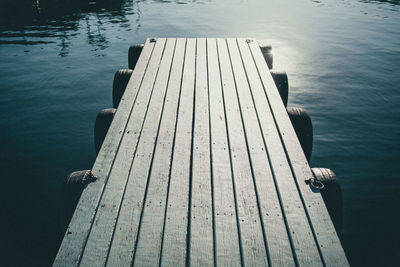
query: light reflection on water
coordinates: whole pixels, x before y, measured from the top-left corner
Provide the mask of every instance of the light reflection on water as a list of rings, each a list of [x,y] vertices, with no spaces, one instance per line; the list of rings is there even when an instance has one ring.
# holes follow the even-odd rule
[[[55,255],[61,236],[57,234],[59,189],[67,174],[74,170],[90,168],[95,158],[93,147],[93,127],[95,116],[100,109],[111,106],[111,88],[114,71],[127,66],[127,49],[130,44],[142,42],[149,36],[180,36],[191,37],[204,36],[243,37],[248,36],[266,40],[273,45],[275,68],[288,71],[290,87],[289,105],[306,107],[314,122],[314,150],[311,163],[312,167],[331,167],[338,175],[343,189],[345,208],[343,242],[350,261],[356,266],[394,264],[399,255],[398,205],[400,188],[397,165],[400,159],[399,124],[400,104],[400,30],[399,1],[353,1],[349,0],[329,1],[255,1],[131,1],[70,1],[66,4],[52,1],[5,0],[0,12],[0,164],[2,184],[0,188],[2,219],[0,252],[7,264],[21,265],[29,261],[34,265],[48,265]]]

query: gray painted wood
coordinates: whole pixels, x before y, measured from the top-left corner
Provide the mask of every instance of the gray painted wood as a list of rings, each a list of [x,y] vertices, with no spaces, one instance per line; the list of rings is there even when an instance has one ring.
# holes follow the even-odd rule
[[[169,181],[170,167],[175,130],[182,76],[182,69],[185,51],[186,39],[178,39],[176,45],[167,92],[154,154],[151,169],[151,173],[149,177],[147,193],[140,226],[139,238],[137,244],[136,252],[134,260],[134,265],[142,266],[146,265],[151,266],[159,265],[164,222]]]
[[[236,266],[241,265],[240,245],[239,241],[237,216],[230,160],[225,116],[222,95],[221,80],[217,50],[216,39],[207,39],[208,78],[209,88],[210,114],[210,124],[211,134],[210,134],[213,183],[214,201],[215,249],[216,261],[217,265],[226,266]]]
[[[189,199],[189,189],[191,149],[192,137],[193,109],[194,88],[195,80],[195,63],[196,39],[187,39],[180,101],[177,121],[175,143],[173,151],[173,159],[171,169],[167,208],[165,222],[165,226],[161,259],[161,265],[170,266],[185,266],[186,260],[187,239]]]
[[[149,83],[148,86],[153,88],[152,94],[140,135],[140,139],[133,160],[122,201],[117,222],[115,226],[113,239],[108,257],[107,265],[111,266],[120,265],[130,265],[133,258],[142,211],[147,183],[151,165],[162,109],[166,93],[166,89],[169,77],[175,45],[175,39],[167,39],[167,41],[155,83]],[[125,160],[131,161],[130,158]]]
[[[272,265],[285,266],[294,266],[294,260],[291,249],[291,246],[285,224],[279,200],[277,195],[275,182],[272,173],[267,152],[252,97],[253,86],[257,86],[252,79],[252,73],[246,73],[242,61],[242,56],[247,57],[250,53],[248,46],[242,47],[242,52],[240,53],[236,39],[228,39],[227,41],[232,63],[236,85],[236,90],[238,97],[246,135],[247,142],[258,200],[259,209],[262,216],[263,229],[269,252],[270,262]],[[260,113],[268,112],[267,108]]]
[[[127,86],[127,89],[121,101],[121,107],[118,109],[112,122],[104,142],[92,169],[93,174],[98,178],[96,182],[89,184],[82,194],[57,255],[53,264],[55,266],[77,266],[86,242],[97,207],[114,160],[116,154],[119,148],[120,142],[138,91],[144,76],[150,75],[152,67],[148,68],[148,64],[153,51],[154,45],[147,40],[146,45],[139,58],[137,67],[134,71],[131,79]],[[155,57],[154,64],[156,65],[160,62],[156,62],[157,57]]]
[[[138,153],[135,150],[139,138],[142,139],[141,133],[145,137],[147,137],[145,130],[146,122],[142,133],[140,129],[145,115],[145,122],[150,120],[158,126],[157,111],[161,109],[160,104],[157,100],[158,95],[164,96],[165,86],[156,87],[155,85],[153,90],[154,76],[144,80],[132,111],[132,115],[129,121],[118,153],[106,187],[97,212],[84,252],[82,256],[81,265],[86,266],[103,265],[106,261],[109,248],[118,216],[122,198],[124,193],[130,170],[133,156]],[[167,81],[172,58],[174,46],[174,39],[169,39],[165,46],[165,50],[163,54],[165,39],[160,39],[157,42],[154,52],[158,52],[157,56],[162,53],[162,57],[157,75],[157,81]],[[148,114],[155,116],[155,119],[146,117],[146,108],[141,105],[146,106],[150,99]],[[139,143],[138,148],[144,144],[144,140]],[[158,66],[153,69],[157,70]]]
[[[217,40],[221,71],[222,85],[228,132],[229,149],[233,173],[239,222],[242,251],[244,264],[255,266],[264,266],[268,265],[267,253],[264,240],[256,195],[250,165],[240,111],[237,98],[235,86],[235,82],[230,61],[230,57],[227,46],[226,40],[222,39]]]
[[[214,251],[212,201],[210,160],[209,113],[207,77],[206,46],[206,38],[197,39],[196,52],[196,57],[195,110],[194,118],[193,139],[192,164],[191,191],[190,190],[191,200],[190,214],[189,253],[189,263],[195,266],[204,265],[214,265],[214,259],[213,255]]]
[[[220,265],[335,266],[347,266],[348,262],[320,194],[314,193],[304,181],[313,176],[258,45],[254,40],[240,39],[166,39],[160,38],[146,43],[93,168],[93,172],[99,179],[87,187],[84,191],[54,263],[55,266],[98,265],[164,265],[171,266],[196,265]]]
[[[248,46],[245,40],[239,40],[244,63],[252,89],[253,97],[259,117],[260,123],[266,144],[271,163],[272,169],[276,179],[277,191],[279,195],[288,230],[298,263],[302,265],[310,266],[315,265],[320,266],[322,263],[312,234],[312,230],[309,225],[306,214],[299,195],[284,149],[280,140],[279,134],[276,128],[273,116],[266,97],[251,55],[248,49],[244,49],[243,42]],[[278,92],[276,88],[271,85],[267,91],[274,91]],[[269,76],[268,67],[262,72],[266,71]],[[274,99],[275,102],[281,99]]]
[[[319,248],[322,254],[324,263],[329,266],[347,266],[349,265],[329,215],[321,196],[319,193],[313,193],[310,188],[304,181],[312,178],[312,173],[304,154],[302,151],[301,146],[297,138],[294,138],[295,133],[284,107],[282,101],[278,101],[279,95],[278,90],[269,90],[266,88],[273,88],[274,83],[272,77],[265,71],[266,63],[262,60],[262,55],[257,42],[250,42],[249,45],[256,65],[273,113],[294,174],[296,183],[301,194],[304,206],[313,229],[314,235],[317,239]]]
[[[256,109],[257,109],[263,133],[270,159],[273,172],[275,176],[277,186],[277,190],[280,197],[288,231],[292,242],[297,260],[300,265],[312,266],[313,265],[320,266],[322,263],[312,234],[312,230],[309,225],[307,219],[292,173],[283,147],[270,109],[260,79],[254,66],[251,55],[248,50],[242,48],[243,57],[248,75],[249,80],[252,85],[252,91],[254,98]],[[269,91],[277,91],[276,87],[268,87]],[[245,42],[247,46],[246,40],[240,40],[239,43]],[[295,135],[291,138],[297,138]],[[266,75],[270,75],[268,71]],[[261,71],[269,70],[267,69]]]

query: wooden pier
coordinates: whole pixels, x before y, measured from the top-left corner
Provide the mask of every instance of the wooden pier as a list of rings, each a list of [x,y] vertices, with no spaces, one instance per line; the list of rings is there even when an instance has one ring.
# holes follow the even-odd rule
[[[308,182],[313,175],[258,44],[255,39],[211,39],[159,38],[147,40],[92,169],[95,181],[87,185],[82,194],[55,260],[53,266],[131,266],[169,266],[198,265],[213,266],[348,266],[347,260],[334,227],[319,191],[312,188]]]

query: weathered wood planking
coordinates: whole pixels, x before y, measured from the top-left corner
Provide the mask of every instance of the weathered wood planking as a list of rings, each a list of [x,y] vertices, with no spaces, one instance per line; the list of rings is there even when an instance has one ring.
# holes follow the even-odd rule
[[[162,116],[158,132],[158,136],[152,163],[151,172],[149,178],[145,204],[142,213],[143,211],[140,227],[140,236],[137,243],[136,255],[134,263],[142,266],[147,265],[154,266],[159,265],[160,256],[166,204],[170,174],[170,167],[178,107],[178,102],[180,98],[180,88],[182,76],[182,69],[185,50],[185,39],[178,39],[176,44],[175,53],[172,65]]]
[[[237,214],[233,178],[231,171],[231,167],[228,143],[226,123],[220,73],[217,45],[216,39],[207,39],[207,49],[209,84],[210,118],[210,127],[211,131],[210,136],[212,169],[214,197],[215,251],[216,261],[217,265],[228,266],[236,266],[241,264],[241,258]]]
[[[276,190],[276,187],[267,153],[268,149],[265,145],[262,134],[262,127],[260,131],[254,131],[254,129],[260,128],[259,121],[257,117],[257,110],[254,104],[251,90],[254,86],[251,75],[256,73],[252,70],[245,69],[246,63],[242,64],[246,59],[246,54],[240,54],[236,39],[227,39],[236,81],[236,90],[238,95],[241,113],[246,134],[245,134],[250,157],[253,174],[257,190],[256,192],[259,199],[258,203],[261,217],[263,221],[264,231],[270,258],[271,264],[282,266],[293,265],[294,260],[291,252],[291,248],[288,236],[284,222],[282,212]],[[263,113],[268,112],[268,108],[261,110],[259,116],[265,116]],[[262,98],[257,99],[262,101]]]
[[[54,263],[55,266],[143,265],[156,266],[212,265],[233,266],[245,265],[278,266],[346,266],[348,263],[320,194],[312,192],[305,181],[311,177],[311,172],[257,42],[251,39],[213,39],[160,38],[147,40],[146,43],[93,168],[93,173],[100,178],[84,190]]]
[[[163,54],[155,82],[151,82],[149,86],[153,88],[153,90],[145,120],[143,124],[139,142],[129,175],[129,179],[125,189],[125,194],[121,204],[119,216],[114,232],[114,239],[109,252],[108,263],[110,266],[119,265],[129,265],[134,255],[139,233],[140,224],[148,181],[148,177],[151,170],[151,165],[153,157],[154,145],[157,139],[157,131],[162,111],[163,104],[165,99],[166,89],[169,77],[175,45],[175,39],[168,39],[164,49]]]
[[[197,39],[196,52],[195,79],[194,117],[193,138],[192,161],[191,187],[190,196],[191,197],[189,214],[189,231],[188,235],[189,239],[189,251],[188,262],[196,266],[201,264],[210,265],[214,265],[214,257],[213,253],[214,249],[213,230],[212,197],[210,162],[210,151],[209,120],[207,70],[206,45],[206,38]]]
[[[294,255],[296,262],[301,265],[311,265],[314,263],[321,264],[320,258],[303,208],[290,168],[275,125],[273,115],[268,105],[268,101],[265,97],[264,91],[250,54],[246,40],[239,40],[244,65],[247,71],[247,76],[252,90],[251,90],[260,122],[261,130],[264,136],[265,142],[265,148],[269,157],[275,178],[276,186],[276,190],[279,196],[288,234],[293,248],[295,252]],[[284,106],[279,97],[278,101]]]
[[[138,61],[138,66],[134,71],[131,79],[128,84],[124,95],[120,102],[121,106],[116,113],[105,140],[99,153],[92,169],[93,174],[99,178],[95,183],[89,184],[82,194],[57,255],[53,265],[58,266],[74,266],[78,265],[83,250],[96,212],[98,207],[101,195],[114,161],[115,156],[119,148],[121,138],[125,130],[127,122],[131,114],[131,110],[142,82],[143,77],[151,76],[153,67],[158,65],[159,63],[157,54],[152,54],[155,43],[151,43],[147,41]],[[152,63],[148,69],[150,61]]]
[[[243,263],[252,266],[261,266],[268,265],[267,253],[262,228],[260,221],[260,215],[258,211],[258,203],[249,159],[241,116],[241,111],[238,103],[236,91],[236,81],[233,73],[228,49],[226,40],[222,39],[218,39],[217,43],[219,54],[221,70],[221,76],[226,116],[226,121],[228,132],[229,149],[234,180],[235,187],[236,201],[238,213],[238,223],[240,231],[241,243],[243,258]]]
[[[175,144],[173,154],[173,159],[180,159],[172,162],[165,221],[162,252],[162,264],[169,266],[183,266],[186,264],[187,232],[189,197],[189,185],[191,166],[192,133],[193,113],[193,102],[195,78],[195,59],[196,39],[187,39],[186,46],[186,50],[181,89],[181,95],[175,133]]]
[[[164,83],[167,81],[175,43],[173,39],[169,39],[165,46],[165,50],[160,65],[155,85],[150,81],[149,86],[144,84],[140,92],[143,97],[151,100],[148,109],[149,115],[145,117],[145,122],[140,132],[140,119],[135,115],[140,114],[142,118],[146,108],[138,109],[140,102],[136,103],[125,133],[121,143],[121,152],[118,153],[109,180],[94,221],[80,265],[101,265],[105,263],[114,230],[115,225],[119,215],[125,214],[123,209],[120,213],[121,200],[125,192],[126,182],[130,180],[128,177],[132,160],[130,155],[135,155],[133,163],[138,159],[143,159],[145,166],[149,164],[149,160],[151,159],[158,122],[158,114],[161,113],[162,100],[164,96],[163,88],[165,89]],[[161,87],[155,87],[160,83]],[[142,168],[145,172],[148,168]],[[144,174],[143,179],[148,178]],[[132,125],[132,130],[130,127],[130,121]],[[141,142],[137,143],[140,137]],[[137,150],[135,149],[138,143]]]
[[[314,237],[317,241],[323,262],[327,265],[332,266],[347,266],[348,262],[345,255],[327,210],[320,194],[314,194],[310,192],[310,187],[304,182],[312,177],[312,173],[304,154],[303,154],[301,146],[297,138],[293,138],[295,133],[284,107],[281,101],[277,101],[279,98],[279,92],[276,90],[267,90],[275,85],[271,75],[264,71],[266,65],[265,61],[261,61],[262,55],[257,43],[252,41],[249,45],[261,79],[263,83],[264,89],[281,136],[288,159],[297,184],[304,208],[308,216],[309,222],[312,229]]]

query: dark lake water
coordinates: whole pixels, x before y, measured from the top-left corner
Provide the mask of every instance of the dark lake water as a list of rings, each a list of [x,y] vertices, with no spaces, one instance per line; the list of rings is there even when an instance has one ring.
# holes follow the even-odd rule
[[[144,42],[146,37],[182,36],[187,37],[253,37],[267,40],[274,48],[274,68],[287,70],[290,86],[289,105],[304,107],[310,112],[314,126],[314,148],[310,166],[315,167],[329,167],[337,173],[343,190],[344,216],[342,242],[352,266],[398,266],[400,257],[400,7],[400,1],[336,0],[268,0],[202,0],[114,1],[60,0],[56,1],[0,0],[0,239],[0,266],[45,266],[51,264],[62,238],[58,227],[59,199],[62,184],[69,172],[82,169],[90,169],[95,159],[93,140],[94,121],[98,111],[111,105],[111,91],[114,72],[118,69],[127,67],[127,51],[130,44]]]

